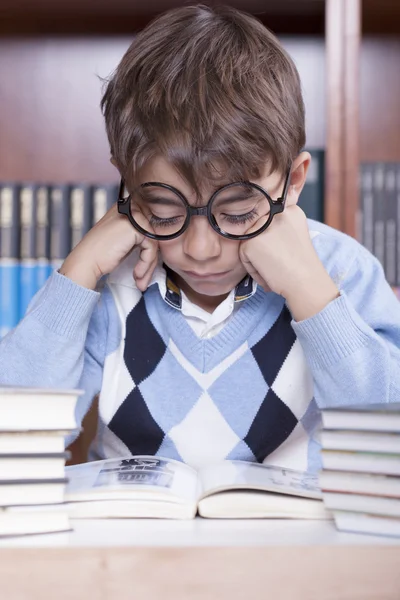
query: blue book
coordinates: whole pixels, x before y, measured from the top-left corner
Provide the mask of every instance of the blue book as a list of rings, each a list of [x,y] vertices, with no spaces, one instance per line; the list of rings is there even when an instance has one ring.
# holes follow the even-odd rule
[[[70,252],[71,248],[70,207],[70,186],[66,184],[60,184],[51,186],[50,193],[50,258],[52,271],[59,269],[64,260]]]
[[[35,225],[36,205],[36,186],[33,184],[23,184],[20,189],[19,199],[20,201],[20,272],[19,319],[23,318],[30,302],[36,292],[37,287],[36,264],[36,229]]]
[[[50,191],[49,186],[43,185],[39,185],[36,190],[36,275],[37,279],[36,284],[36,290],[39,290],[44,285],[51,273],[50,252]]]
[[[19,290],[20,286],[19,267],[19,191],[17,183],[10,183],[0,185],[0,239],[1,243],[0,262],[0,338],[4,337],[7,333],[17,325],[19,320]]]

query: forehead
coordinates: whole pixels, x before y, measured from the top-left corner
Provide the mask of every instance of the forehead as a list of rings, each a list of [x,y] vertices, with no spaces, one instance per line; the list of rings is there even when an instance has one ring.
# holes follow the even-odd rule
[[[168,184],[176,188],[188,199],[194,200],[196,196],[194,191],[188,183],[175,167],[167,160],[161,156],[155,156],[148,160],[138,173],[137,181],[139,185],[148,182],[156,182]],[[259,178],[251,180],[265,189],[273,196],[282,181],[282,175],[276,172],[269,174],[266,167],[264,174]],[[206,181],[201,186],[201,195],[208,198],[216,189],[233,182],[225,177],[222,168],[220,170],[220,176],[211,178],[213,179]]]

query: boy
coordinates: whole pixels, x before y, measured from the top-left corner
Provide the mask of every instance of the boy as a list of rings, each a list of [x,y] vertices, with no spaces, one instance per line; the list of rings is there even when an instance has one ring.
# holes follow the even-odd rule
[[[93,459],[130,454],[156,454],[184,461],[196,467],[228,457],[314,471],[319,468],[318,436],[319,408],[356,403],[400,401],[400,307],[376,259],[351,238],[324,225],[308,220],[297,204],[311,158],[305,151],[304,112],[298,72],[276,38],[254,18],[232,9],[198,6],[175,9],[158,18],[136,37],[107,86],[102,103],[113,162],[123,179],[119,201],[76,247],[35,298],[26,317],[0,344],[0,381],[4,384],[84,388],[85,394],[77,407],[80,422],[96,394],[100,392],[98,432],[89,457]]]

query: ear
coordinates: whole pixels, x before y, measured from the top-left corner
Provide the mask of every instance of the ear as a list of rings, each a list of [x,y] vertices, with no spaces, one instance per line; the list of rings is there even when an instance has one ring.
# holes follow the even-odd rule
[[[287,206],[297,204],[301,192],[305,183],[308,170],[311,160],[311,155],[307,152],[304,151],[299,154],[293,162],[289,187],[286,204]]]
[[[114,167],[117,168],[118,172],[119,171],[117,163],[114,157],[112,155],[110,158],[111,165],[112,163]]]

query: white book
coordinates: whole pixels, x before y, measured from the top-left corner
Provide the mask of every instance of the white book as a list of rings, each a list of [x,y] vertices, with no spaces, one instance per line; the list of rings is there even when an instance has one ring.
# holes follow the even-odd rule
[[[335,511],[334,514],[335,523],[338,529],[342,531],[361,533],[376,535],[382,535],[394,537],[400,537],[400,518],[383,516],[346,511]]]
[[[400,498],[381,497],[372,495],[334,492],[323,492],[323,499],[326,507],[331,510],[342,510],[375,514],[386,516],[400,517]]]
[[[323,470],[319,474],[319,483],[323,492],[332,491],[336,491],[344,493],[367,494],[400,498],[400,477],[388,475],[364,473]]]
[[[0,481],[0,506],[26,505],[43,504],[55,504],[63,502],[67,480],[65,477],[61,479],[29,480],[14,480]]]
[[[23,507],[0,507],[0,537],[52,533],[69,531],[71,528],[68,513],[65,509],[61,510],[53,510],[51,506],[45,505],[46,506]]]
[[[321,454],[322,465],[324,469],[333,470],[364,472],[393,475],[400,475],[400,454],[388,454],[376,452],[368,452],[322,449]]]
[[[65,438],[73,434],[78,435],[80,430],[76,429],[70,430],[49,430],[45,431],[41,430],[21,431],[0,431],[0,454],[13,454],[18,455],[44,453],[52,454],[64,452],[65,448]]]
[[[12,481],[16,480],[57,479],[61,479],[65,477],[65,466],[66,460],[72,455],[68,452],[54,454],[36,454],[0,455],[0,482],[5,480]]]
[[[320,434],[320,438],[321,444],[324,449],[349,450],[370,452],[393,453],[400,453],[400,433],[391,433],[383,432],[379,433],[363,431],[329,430],[323,430]]]
[[[317,475],[242,461],[225,461],[196,470],[181,462],[160,457],[148,456],[129,456],[66,467],[66,476],[70,479],[65,493],[71,518],[133,518],[137,517],[191,519],[198,513],[202,517],[223,518],[298,518],[325,519],[331,517],[323,505]]]
[[[344,407],[331,408],[322,410],[321,416],[324,429],[341,429],[400,432],[400,403],[385,403],[383,404],[373,404],[351,405]]]
[[[77,425],[75,415],[75,408],[78,397],[84,393],[82,390],[68,390],[44,388],[37,388],[2,386],[0,390],[0,431],[50,430],[76,429]]]

